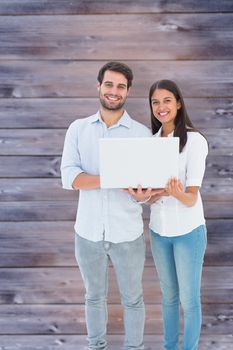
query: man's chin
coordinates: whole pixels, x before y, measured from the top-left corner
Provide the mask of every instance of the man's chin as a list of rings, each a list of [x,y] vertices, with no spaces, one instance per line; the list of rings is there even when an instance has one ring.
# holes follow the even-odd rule
[[[102,107],[106,109],[106,110],[113,111],[117,111],[122,109],[123,105],[124,104],[117,105],[113,106],[115,105],[102,104]]]

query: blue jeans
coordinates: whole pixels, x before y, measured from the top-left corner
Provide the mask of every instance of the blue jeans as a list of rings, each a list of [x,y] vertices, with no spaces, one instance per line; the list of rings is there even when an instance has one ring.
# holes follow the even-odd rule
[[[167,350],[178,350],[179,336],[180,310],[180,302],[182,306],[184,314],[184,321],[183,350],[197,350],[201,327],[201,306],[200,295],[201,279],[203,260],[207,242],[206,233],[206,229],[203,225],[198,227],[189,233],[181,236],[171,237],[167,237],[161,236],[151,230],[150,237],[152,253],[155,265],[158,273],[162,295],[162,309],[164,333],[164,348]]]
[[[88,349],[107,349],[106,335],[107,315],[107,303],[106,303],[108,287],[108,270],[109,260],[110,258],[114,267],[121,296],[121,301],[124,307],[125,349],[144,350],[143,337],[145,317],[145,312],[142,287],[142,277],[145,259],[145,245],[143,235],[131,242],[117,243],[117,244],[105,241],[93,242],[85,239],[76,234],[75,251],[76,257],[84,283],[86,291],[85,302],[85,311],[88,339],[89,344]]]

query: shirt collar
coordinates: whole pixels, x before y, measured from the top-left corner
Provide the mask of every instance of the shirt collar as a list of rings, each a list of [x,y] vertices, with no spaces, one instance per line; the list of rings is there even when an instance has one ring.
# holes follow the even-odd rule
[[[157,137],[161,137],[162,130],[162,126],[161,126],[157,133],[154,135]],[[173,137],[174,135],[174,131],[171,132],[171,133],[166,136],[168,137]]]
[[[122,116],[117,123],[112,126],[112,127],[116,127],[121,125],[126,127],[129,128],[131,127],[132,120],[128,113],[125,110]],[[103,123],[103,119],[102,121],[99,110],[96,114],[91,117],[91,123],[98,122],[99,122]]]

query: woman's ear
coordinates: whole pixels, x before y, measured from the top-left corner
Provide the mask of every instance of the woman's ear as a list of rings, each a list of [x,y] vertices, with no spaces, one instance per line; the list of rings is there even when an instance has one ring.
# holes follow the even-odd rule
[[[179,110],[181,107],[181,102],[179,100],[177,103],[177,109]]]

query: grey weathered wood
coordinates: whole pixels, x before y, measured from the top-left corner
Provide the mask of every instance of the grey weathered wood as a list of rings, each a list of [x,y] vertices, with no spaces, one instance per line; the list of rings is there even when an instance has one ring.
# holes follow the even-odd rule
[[[211,128],[208,129],[203,131],[208,141],[209,145],[209,153],[210,155],[219,156],[231,156],[233,160],[233,151],[232,153],[233,145],[233,128],[223,129],[218,130]],[[226,143],[228,144],[226,147]],[[233,166],[233,162],[232,160],[232,164]]]
[[[60,221],[74,220],[76,213],[77,201],[53,201],[38,201],[16,202],[0,202],[0,221],[51,221],[62,220]],[[224,218],[227,219],[232,218],[233,199],[229,201],[220,201],[222,202],[214,201],[215,202],[207,201],[204,202],[205,217],[209,219],[219,218],[218,219]],[[149,209],[145,210],[144,219],[149,217]]]
[[[74,221],[67,222],[65,221],[56,221],[42,222],[29,221],[25,222],[1,222],[0,267],[43,267],[47,266],[68,267],[77,265],[74,255]],[[205,266],[233,266],[233,261],[232,247],[233,245],[233,219],[207,219],[208,242],[205,260]],[[145,219],[146,257],[146,266],[153,266],[148,233],[148,221]]]
[[[62,129],[29,129],[25,130],[21,129],[11,130],[6,130],[2,129],[0,132],[0,143],[1,141],[0,155],[61,155],[65,137],[66,130]],[[210,155],[221,156],[232,156],[233,142],[233,129],[230,128],[226,129],[221,129],[217,130],[212,128],[202,131],[206,136],[209,143],[209,151]],[[12,137],[12,133],[14,133],[14,137]]]
[[[74,220],[76,213],[76,208],[77,204],[76,201],[66,201],[62,202],[52,201],[30,201],[25,202],[0,202],[0,221],[39,221]]]
[[[20,98],[31,97],[97,97],[96,82],[96,77],[100,68],[107,61],[95,61],[53,60],[44,61],[40,60],[31,61],[9,60],[10,61],[2,60],[0,63],[0,97],[15,97]],[[161,60],[155,61],[153,60],[145,62],[132,60],[127,62],[133,69],[135,76],[134,86],[132,90],[131,95],[135,97],[147,97],[149,88],[154,81],[167,78],[177,81],[185,97],[231,97],[233,84],[229,77],[233,76],[233,66],[231,61],[224,60],[202,61],[198,60],[192,61],[167,61]]]
[[[212,150],[209,155],[207,157],[206,166],[205,177],[206,179],[211,178],[222,178],[222,179],[226,178],[231,179],[232,177],[233,172],[233,168],[232,155],[225,156],[223,155],[216,155],[212,156]]]
[[[0,257],[0,266],[5,266],[12,267],[16,266],[20,267],[41,266],[76,266],[74,254],[74,221],[66,222],[57,221],[45,222],[31,222],[1,222],[1,234]]]
[[[0,130],[0,140],[2,144],[1,149],[2,155],[54,155],[61,154],[62,143],[63,143],[65,132],[64,130],[52,130],[16,130],[15,131],[9,130]],[[11,136],[14,131],[14,137]]]
[[[37,349],[44,350],[57,350],[58,346],[60,350],[86,350],[87,343],[86,339],[86,335],[4,335],[0,335],[0,344],[4,347],[10,347],[11,350],[33,350]],[[232,336],[230,335],[201,334],[199,346],[199,350],[233,350],[232,341]],[[162,350],[163,337],[159,334],[154,334],[152,335],[146,334],[144,338],[145,340],[145,350]],[[124,340],[124,335],[108,335],[108,350],[118,350],[122,347]]]
[[[1,190],[0,197],[0,201],[21,201],[56,200],[60,201],[69,200],[78,200],[79,191],[70,191],[62,189],[62,184],[60,179],[39,179],[35,178],[33,179],[27,178],[29,179],[0,179],[0,186]]]
[[[233,15],[229,13],[225,14],[195,14],[157,14],[139,14],[130,16],[126,14],[112,15],[102,15],[52,16],[6,16],[0,22],[1,39],[0,50],[0,59],[33,59],[87,59],[92,60],[94,55],[96,60],[106,59],[111,60],[118,59],[122,60],[139,59],[148,60],[163,59],[194,60],[233,59],[233,46],[228,38],[233,36]],[[219,40],[216,46],[216,36]],[[169,45],[163,44],[169,41]]]
[[[62,304],[83,303],[85,298],[85,292],[80,272],[77,267],[63,268],[12,268],[8,269],[0,268],[0,275],[1,284],[0,293],[0,304]],[[209,267],[205,266],[203,270],[202,287],[202,303],[233,303],[233,271],[231,266],[221,266]],[[161,303],[161,293],[156,271],[154,267],[146,266],[143,275],[144,295],[144,299],[147,304]],[[120,297],[113,268],[109,267],[109,286],[108,301],[112,304],[120,304]]]
[[[232,98],[232,58],[233,8],[232,1],[182,0],[175,3],[164,1],[140,0],[135,2],[116,0],[110,1],[79,0],[75,1],[1,0],[0,5],[0,127],[0,221],[0,235],[0,349],[25,350],[54,350],[58,348],[66,350],[84,350],[86,346],[86,331],[84,315],[84,290],[74,254],[74,235],[73,230],[78,196],[78,192],[62,190],[59,167],[65,131],[72,121],[95,113],[99,104],[96,86],[96,75],[103,63],[112,58],[126,61],[133,69],[135,77],[132,90],[126,105],[128,112],[139,121],[150,125],[149,107],[147,99],[149,87],[155,80],[165,78],[176,80],[184,94],[188,110],[196,126],[206,133],[210,146],[205,179],[201,190],[207,218],[208,240],[202,279],[203,327],[199,350],[232,350],[233,292],[232,274],[233,258],[233,225]],[[145,220],[146,258],[145,271],[143,279],[147,312],[146,329],[146,350],[162,349],[162,328],[160,291],[149,244],[148,220]],[[110,263],[109,320],[110,350],[117,350],[123,345],[123,313],[113,270]],[[144,207],[144,218],[148,217],[148,208]]]
[[[58,98],[46,99],[40,98],[42,99],[0,99],[0,121],[3,128],[67,128],[70,123],[79,118],[88,116],[95,113],[99,106],[99,101],[95,98],[82,99],[76,98]],[[219,104],[223,107],[224,102]],[[142,102],[137,104],[138,105],[142,105]]]
[[[223,179],[219,178],[209,178],[205,177],[200,191],[201,191],[202,198],[205,202],[205,200],[212,201],[223,201],[232,200],[233,198],[233,188],[231,192],[232,184],[232,178],[227,178]]]
[[[46,156],[48,157],[40,156],[31,156],[33,157],[27,156],[6,156],[4,157],[0,157],[0,177],[4,178],[13,177],[13,178],[18,177],[22,177],[39,178],[44,177],[49,178],[60,177],[60,169],[61,157],[55,156]]]
[[[16,130],[0,130],[0,140],[1,144],[0,153],[2,155],[61,155],[63,147],[65,135],[65,129],[41,130],[37,129],[29,130],[31,129],[24,130],[18,129]],[[12,133],[14,133],[14,137],[12,137]]]
[[[89,98],[85,99],[79,98],[72,98],[24,99],[16,99],[4,98],[0,100],[0,122],[2,128],[67,128],[70,123],[76,119],[86,117],[96,112],[99,106],[99,102],[97,98]],[[233,108],[232,99],[216,98],[204,99],[206,98],[185,98],[186,107],[195,126],[201,129],[208,129],[210,126],[216,128],[232,128]],[[126,104],[126,108],[128,112],[132,117],[150,127],[150,116],[148,98],[133,98],[129,97]]]
[[[41,179],[33,178],[13,178],[1,179],[0,177],[0,186],[1,190],[0,197],[0,201],[30,201],[55,200],[59,201],[70,200],[78,200],[79,191],[69,191],[62,188],[61,180],[57,178],[39,178]],[[203,200],[211,201],[215,200],[220,201],[227,201],[233,200],[233,195],[232,178],[226,178],[222,179],[218,177],[210,179],[206,177],[201,188],[201,192]]]
[[[46,178],[56,178],[61,176],[60,172],[61,158],[60,156],[9,156],[2,156],[0,159],[1,166],[0,167],[0,178]],[[221,185],[221,182],[217,182],[222,179],[222,181],[226,180],[225,184],[221,190],[222,194],[225,190],[225,186],[232,187],[231,184],[233,174],[232,161],[232,156],[214,156],[208,155],[207,161],[207,165],[205,174],[205,178],[204,182],[209,181],[210,186],[214,188],[217,184]],[[220,194],[219,200],[221,198],[221,194]],[[227,201],[227,195],[225,199]],[[229,195],[231,192],[230,188]]]
[[[59,334],[86,334],[84,309],[84,305],[72,304],[60,304],[58,305],[1,305],[0,324],[0,334]],[[229,304],[203,304],[203,317],[202,334],[231,334],[232,328],[233,306]],[[161,306],[156,304],[147,304],[146,309],[145,334],[162,334]],[[123,311],[121,305],[114,305],[109,305],[108,332],[111,334],[123,334]]]
[[[0,178],[19,178],[23,177],[38,178],[55,178],[60,177],[60,170],[61,156],[42,156],[4,156],[0,157]],[[228,179],[229,182],[233,175],[232,160],[232,156],[213,156],[210,154],[207,159],[207,165],[205,174],[205,178],[216,179]]]
[[[121,1],[123,0],[112,0],[111,2],[104,0],[100,2],[93,0],[77,0],[72,2],[68,2],[65,0],[50,0],[49,2],[45,0],[1,0],[0,7],[0,14],[6,15],[14,15],[33,14],[37,15],[46,14],[84,14],[97,13],[95,14],[104,13],[108,14],[135,13],[154,13],[167,12],[172,13],[181,12],[189,12],[193,13],[202,12],[232,12],[232,5],[230,0],[221,0],[221,2],[214,0],[210,1],[206,0],[181,0],[178,2],[174,2],[146,0],[137,0],[137,3],[133,0]]]

